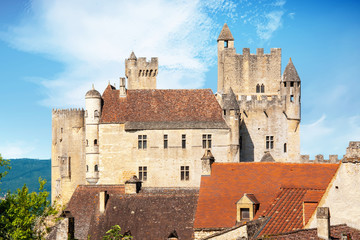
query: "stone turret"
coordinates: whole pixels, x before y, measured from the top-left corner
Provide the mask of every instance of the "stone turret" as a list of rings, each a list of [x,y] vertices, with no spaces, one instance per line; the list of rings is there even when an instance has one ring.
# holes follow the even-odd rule
[[[281,88],[281,95],[286,97],[286,114],[289,119],[295,119],[300,121],[301,115],[301,81],[294,65],[291,59],[291,57],[286,67],[282,77]]]
[[[229,51],[234,54],[236,53],[234,46],[234,39],[230,30],[227,24],[225,23],[223,27],[217,40],[218,52],[218,87],[217,89],[218,93],[222,93],[225,91],[224,80],[224,59],[223,52],[225,51],[229,52]]]
[[[85,142],[86,156],[86,179],[89,184],[96,184],[99,179],[99,125],[101,113],[101,96],[99,92],[95,90],[93,85],[93,88],[86,93],[85,98],[85,103],[86,107],[85,118],[86,131],[85,132],[86,138]]]
[[[158,71],[158,58],[153,57],[150,61],[146,61],[146,58],[140,57],[142,58],[137,58],[133,51],[129,58],[125,60],[125,73],[128,80],[128,89],[156,89],[156,78]]]

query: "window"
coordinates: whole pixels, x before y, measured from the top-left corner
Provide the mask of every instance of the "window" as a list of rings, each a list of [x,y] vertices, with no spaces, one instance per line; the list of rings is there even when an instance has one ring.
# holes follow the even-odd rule
[[[61,128],[61,133],[63,133],[63,128]]]
[[[294,82],[290,82],[290,87],[294,87]]]
[[[89,170],[89,168],[87,164],[86,166],[86,172],[90,171]]]
[[[95,165],[94,167],[94,171],[96,172],[100,171],[98,169],[98,165]]]
[[[212,143],[211,142],[211,134],[203,134],[202,137],[202,144],[203,148],[211,148]]]
[[[146,149],[147,147],[147,135],[138,135],[138,149]]]
[[[94,117],[99,117],[99,113],[98,110],[95,110],[94,113]]]
[[[290,102],[293,102],[294,100],[294,95],[290,95]]]
[[[165,149],[169,148],[168,147],[168,136],[166,133],[164,136],[163,134],[164,148]]]
[[[241,220],[250,220],[250,217],[249,208],[241,208],[240,211]]]
[[[225,40],[224,43],[224,48],[228,48],[228,40]]]
[[[225,117],[226,114],[226,110],[223,110],[223,114]]]
[[[266,136],[266,149],[273,149],[274,143],[274,137],[272,136]]]
[[[260,93],[260,85],[258,83],[256,86],[256,93]]]
[[[181,181],[188,181],[189,179],[189,166],[181,166],[180,170],[181,176]]]
[[[182,136],[182,148],[185,149],[186,147],[186,136],[184,133]]]
[[[288,144],[284,143],[284,153],[288,152],[287,151],[287,145]]]
[[[284,82],[284,87],[286,87],[286,82]]]
[[[147,166],[139,166],[139,179],[143,181],[147,181]]]
[[[86,109],[85,114],[86,119],[88,116],[88,111]]]
[[[98,143],[97,139],[94,139],[94,145],[97,146],[98,144]]]
[[[263,83],[261,86],[261,93],[264,93],[265,91],[265,87]]]
[[[88,140],[86,138],[86,146],[88,146]]]

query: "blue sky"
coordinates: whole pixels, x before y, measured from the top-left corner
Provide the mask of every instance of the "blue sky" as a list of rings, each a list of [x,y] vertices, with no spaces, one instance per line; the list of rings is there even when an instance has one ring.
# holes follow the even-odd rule
[[[216,40],[224,22],[228,23],[234,37],[237,52],[241,53],[243,47],[250,47],[253,54],[261,46],[267,54],[273,46],[282,48],[283,70],[290,56],[302,80],[301,154],[319,155],[338,154],[342,156],[350,140],[360,140],[360,101],[359,92],[360,64],[358,58],[360,54],[360,3],[356,1],[265,0],[259,1],[234,0],[230,1],[199,1],[191,0],[175,1],[153,0],[126,1],[110,0],[106,1],[94,0],[42,0],[27,1],[0,0],[0,107],[2,111],[0,122],[0,153],[6,158],[30,157],[35,158],[51,158],[51,108],[84,108],[84,95],[93,82],[101,93],[109,81],[118,85],[120,77],[124,76],[124,61],[133,49],[138,57],[159,57],[160,71],[158,77],[158,88],[212,88],[216,93],[217,69]]]

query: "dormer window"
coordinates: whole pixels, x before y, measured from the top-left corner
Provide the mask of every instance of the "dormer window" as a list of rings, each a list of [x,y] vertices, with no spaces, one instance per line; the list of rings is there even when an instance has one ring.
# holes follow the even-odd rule
[[[224,43],[224,48],[228,48],[228,40],[225,40]]]
[[[236,204],[237,212],[237,222],[246,221],[252,221],[256,213],[259,208],[260,203],[259,203],[254,194],[248,194],[246,192]]]

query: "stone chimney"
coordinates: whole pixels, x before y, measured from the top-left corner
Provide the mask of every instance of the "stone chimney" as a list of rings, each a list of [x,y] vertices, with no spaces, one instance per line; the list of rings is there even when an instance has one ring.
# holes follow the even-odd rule
[[[121,77],[120,80],[120,98],[125,97],[126,97],[126,89],[125,84],[126,82],[124,77]]]
[[[317,218],[317,233],[319,238],[327,240],[330,240],[330,212],[328,207],[318,207],[316,216]]]
[[[139,192],[141,188],[141,185],[142,181],[140,180],[134,175],[134,176],[125,182],[125,194],[135,194]]]
[[[211,175],[211,166],[215,160],[214,156],[212,154],[210,149],[206,149],[204,154],[202,158],[201,157],[202,163],[202,175]]]
[[[101,191],[99,195],[99,209],[100,213],[104,213],[106,208],[106,206],[109,196],[107,193],[107,191]]]

